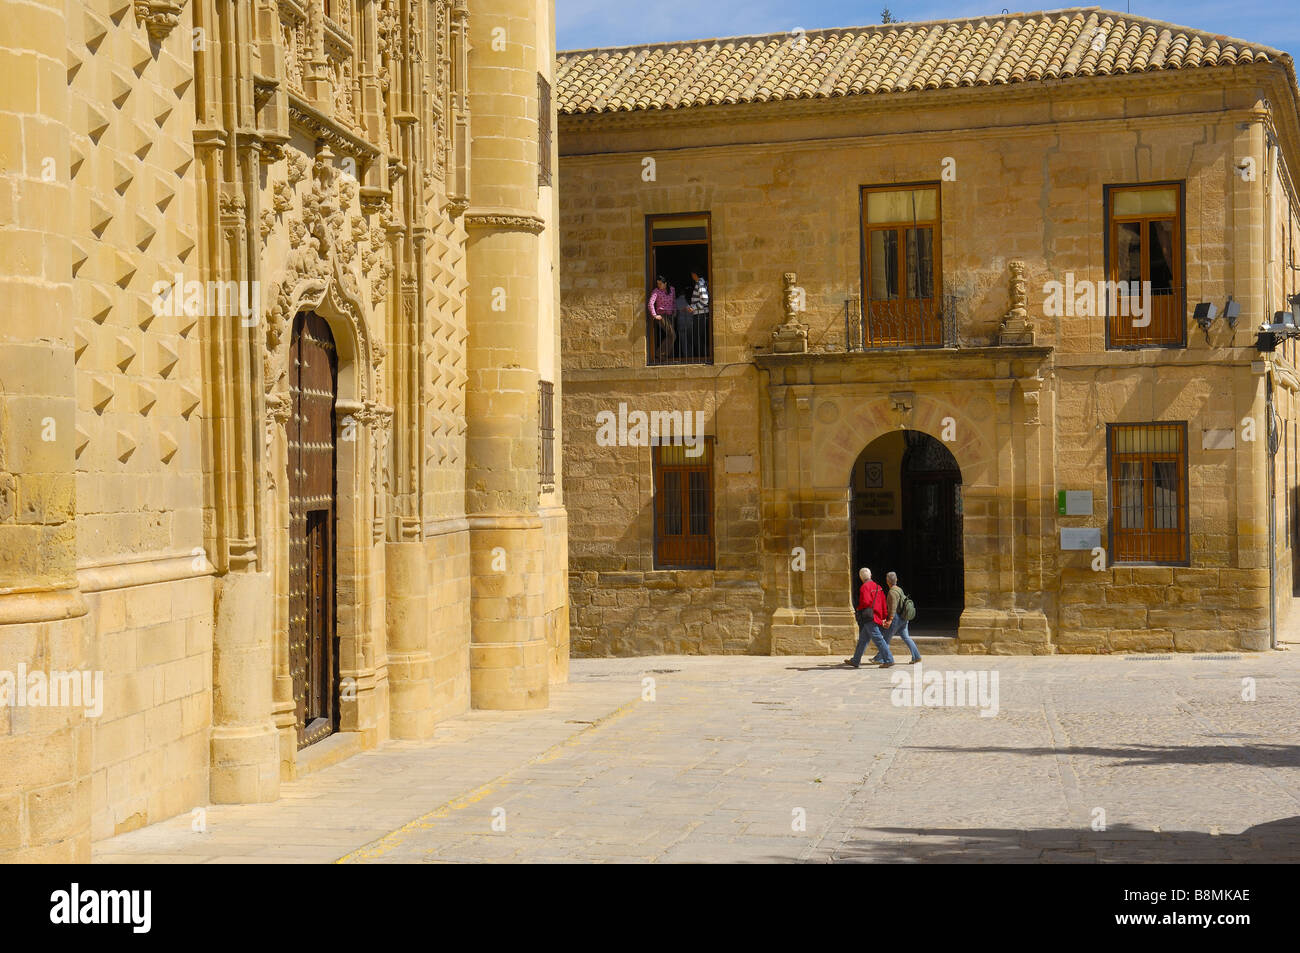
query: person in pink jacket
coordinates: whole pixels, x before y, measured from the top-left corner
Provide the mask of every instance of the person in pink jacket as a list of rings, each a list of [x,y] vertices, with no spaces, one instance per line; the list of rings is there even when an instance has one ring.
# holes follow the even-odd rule
[[[647,309],[658,330],[658,337],[655,355],[659,359],[671,357],[676,337],[676,331],[674,326],[675,302],[674,290],[661,275],[656,278],[656,287],[650,294],[647,304]]]

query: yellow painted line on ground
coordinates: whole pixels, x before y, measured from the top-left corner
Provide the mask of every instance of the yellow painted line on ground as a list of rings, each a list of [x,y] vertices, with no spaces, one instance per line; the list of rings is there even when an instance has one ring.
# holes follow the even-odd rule
[[[336,864],[364,862],[383,856],[402,844],[408,835],[417,831],[431,829],[436,821],[478,802],[503,787],[510,776],[531,765],[545,763],[556,759],[567,748],[574,746],[589,732],[604,726],[628,714],[641,701],[639,697],[587,725],[564,740],[559,742],[515,768],[415,819],[384,836],[336,860]]]

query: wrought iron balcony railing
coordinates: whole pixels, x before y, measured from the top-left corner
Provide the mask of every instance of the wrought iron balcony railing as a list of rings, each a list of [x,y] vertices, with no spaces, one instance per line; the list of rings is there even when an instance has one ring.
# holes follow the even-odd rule
[[[713,364],[713,341],[711,313],[695,314],[679,309],[674,315],[665,316],[660,320],[646,316],[647,350],[647,366],[695,364]]]
[[[1173,346],[1183,345],[1186,340],[1186,301],[1183,287],[1150,288],[1148,294],[1142,290],[1136,295],[1115,293],[1103,287],[1096,303],[1097,312],[1107,314],[1108,345],[1113,348]]]
[[[864,314],[859,294],[845,300],[846,350],[852,352],[878,348],[957,347],[957,297],[950,294],[937,298],[870,301]]]

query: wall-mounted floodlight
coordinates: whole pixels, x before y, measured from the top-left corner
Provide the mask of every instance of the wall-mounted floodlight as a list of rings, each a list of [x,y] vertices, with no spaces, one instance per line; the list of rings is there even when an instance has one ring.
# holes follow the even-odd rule
[[[1230,294],[1225,305],[1224,312],[1224,316],[1230,328],[1236,329],[1240,312],[1240,304],[1234,300],[1233,296]]]
[[[1275,312],[1272,321],[1261,324],[1256,344],[1258,350],[1262,352],[1272,352],[1278,344],[1287,339],[1300,336],[1300,293],[1289,299],[1293,310]]]
[[[1195,305],[1194,314],[1194,319],[1203,332],[1205,332],[1208,339],[1208,332],[1217,315],[1217,307],[1211,302],[1201,302]]]

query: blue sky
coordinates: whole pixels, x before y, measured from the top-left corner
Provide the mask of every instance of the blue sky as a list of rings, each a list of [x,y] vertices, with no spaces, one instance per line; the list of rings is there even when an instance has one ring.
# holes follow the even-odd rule
[[[636,0],[556,0],[558,44],[561,50],[785,31],[801,26],[806,30],[880,23],[880,10],[888,4],[896,19],[917,21],[996,15],[1004,8],[1015,10],[1060,9],[1069,4],[1056,0],[1029,6],[1009,0],[888,0],[856,0],[797,0]],[[1092,4],[1121,12],[1128,8],[1134,14],[1270,45],[1295,55],[1300,54],[1300,4],[1293,0],[1114,0]]]

